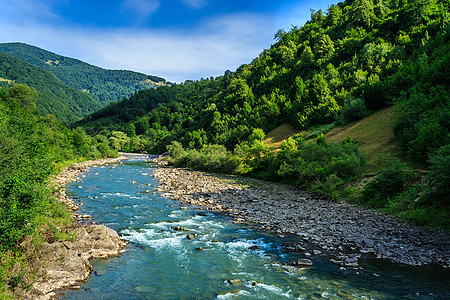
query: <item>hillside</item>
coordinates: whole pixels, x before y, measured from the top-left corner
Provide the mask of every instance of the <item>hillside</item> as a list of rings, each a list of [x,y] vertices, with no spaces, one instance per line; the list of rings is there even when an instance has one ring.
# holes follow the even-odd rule
[[[162,78],[126,70],[106,70],[86,63],[79,60],[63,56],[29,45],[22,43],[0,43],[0,50],[36,66],[44,69],[52,73],[64,83],[90,95],[103,106],[113,101],[121,100],[128,97],[137,91],[156,87],[168,84],[166,80]]]
[[[383,157],[387,155],[392,154],[399,156],[401,155],[401,150],[398,145],[398,141],[394,134],[394,130],[395,126],[398,121],[398,113],[391,107],[389,107],[378,111],[370,116],[359,121],[353,122],[345,126],[336,128],[325,134],[326,139],[331,142],[340,142],[349,136],[357,143],[361,151],[366,155],[368,162],[367,171],[372,172],[379,170]]]
[[[367,163],[365,171],[369,173],[378,171],[384,156],[390,155],[402,156],[401,150],[398,144],[398,141],[394,134],[394,130],[395,126],[398,121],[398,114],[393,107],[388,107],[375,112],[371,115],[360,120],[339,126],[335,126],[329,131],[324,127],[326,141],[333,143],[338,143],[349,137],[355,141],[367,159]],[[282,143],[290,137],[295,137],[296,134],[303,137],[316,136],[315,131],[308,130],[297,132],[290,125],[285,123],[267,133],[263,141],[264,144],[273,149],[277,150],[281,149]],[[323,131],[320,127],[318,131]]]
[[[345,197],[363,205],[392,212],[419,224],[430,224],[450,228],[448,217],[450,204],[448,182],[450,166],[450,84],[450,29],[448,20],[449,2],[444,0],[429,1],[351,0],[329,6],[327,11],[312,11],[310,21],[299,27],[295,26],[289,31],[280,30],[275,35],[276,42],[248,64],[242,65],[234,72],[226,71],[223,76],[156,89],[152,93],[142,92],[102,110],[77,123],[91,133],[122,131],[132,138],[128,151],[170,152],[169,164],[203,170],[238,174],[287,183],[334,198]],[[357,184],[367,172],[378,175],[366,186]],[[281,141],[295,131],[310,133],[305,136],[296,135]],[[419,170],[411,170],[405,162],[404,157]],[[387,156],[388,152],[399,154],[394,158]],[[279,148],[273,152],[267,145]],[[323,135],[338,124],[337,129]]]
[[[336,121],[343,123],[351,122],[366,116],[368,112],[396,104],[407,105],[414,94],[442,93],[447,94],[449,73],[448,62],[449,35],[448,24],[445,18],[449,8],[448,0],[411,2],[358,0],[345,2],[330,6],[327,12],[317,11],[312,12],[310,21],[300,27],[294,26],[289,32],[281,30],[275,34],[276,42],[251,62],[240,67],[234,72],[227,71],[223,76],[159,89],[150,97],[145,93],[139,93],[107,110],[89,117],[81,122],[86,129],[96,129],[123,130],[131,123],[137,128],[136,133],[146,140],[148,152],[161,152],[172,140],[178,140],[185,146],[198,148],[207,143],[224,144],[230,151],[239,143],[249,138],[253,130],[259,128],[267,133],[285,122],[298,130],[305,130],[311,127]],[[405,151],[415,134],[398,129],[397,134]],[[429,148],[417,153],[417,159],[426,162]],[[439,116],[436,126],[445,128],[444,118]],[[445,145],[445,138],[432,147]],[[167,103],[154,109],[154,103]],[[405,126],[410,129],[415,126]]]
[[[37,92],[37,108],[42,115],[52,114],[59,120],[66,123],[71,123],[99,109],[99,104],[89,96],[65,84],[51,73],[5,53],[0,52],[0,85],[10,85],[14,83],[26,84]]]

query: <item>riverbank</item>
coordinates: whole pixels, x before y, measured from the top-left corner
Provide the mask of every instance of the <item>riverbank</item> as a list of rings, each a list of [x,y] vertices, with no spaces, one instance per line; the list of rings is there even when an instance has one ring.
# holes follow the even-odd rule
[[[298,235],[307,242],[320,246],[322,250],[316,249],[316,253],[323,251],[330,253],[334,257],[331,262],[346,267],[357,267],[359,258],[363,255],[373,255],[378,258],[388,259],[394,262],[413,266],[438,265],[446,268],[450,267],[450,235],[443,232],[426,231],[422,228],[410,225],[378,212],[369,210],[343,202],[335,202],[321,199],[301,191],[294,187],[254,179],[205,173],[191,170],[168,167],[161,167],[154,170],[154,175],[161,183],[157,190],[165,196],[178,200],[183,203],[205,207],[210,210],[222,212],[234,218],[236,222],[255,225],[261,229],[274,231],[281,235],[289,233]],[[295,248],[304,252],[305,259],[303,263],[314,263],[311,253],[299,245]],[[154,161],[161,163],[162,159]]]
[[[55,291],[67,288],[79,289],[79,282],[86,280],[92,271],[90,259],[95,258],[105,258],[119,255],[121,250],[126,246],[126,242],[121,240],[117,232],[105,226],[86,222],[91,217],[86,215],[74,214],[79,208],[77,204],[66,195],[65,185],[78,180],[82,173],[88,171],[90,167],[100,165],[119,162],[127,158],[121,154],[121,157],[81,162],[67,168],[51,181],[57,191],[55,197],[60,201],[66,204],[71,212],[74,224],[69,233],[75,237],[70,241],[41,242],[37,251],[30,237],[20,245],[29,257],[33,257],[29,263],[33,273],[35,273],[37,278],[32,285],[30,290],[20,296],[26,299],[53,299],[56,295]]]

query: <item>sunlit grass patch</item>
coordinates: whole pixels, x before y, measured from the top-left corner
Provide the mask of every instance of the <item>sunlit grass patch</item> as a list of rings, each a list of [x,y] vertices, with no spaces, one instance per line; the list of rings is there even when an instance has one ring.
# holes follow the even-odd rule
[[[378,170],[383,156],[390,154],[397,156],[401,156],[401,150],[397,143],[393,130],[398,118],[398,114],[393,106],[378,111],[366,118],[349,124],[342,127],[338,127],[332,130],[325,135],[326,139],[331,142],[340,142],[348,136],[357,142],[360,150],[366,155],[368,162],[366,169],[366,172],[374,172]]]

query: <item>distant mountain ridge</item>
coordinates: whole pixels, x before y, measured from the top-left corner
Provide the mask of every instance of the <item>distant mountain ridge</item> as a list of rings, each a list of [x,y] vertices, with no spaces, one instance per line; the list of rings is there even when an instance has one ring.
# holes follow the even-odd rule
[[[34,46],[22,43],[0,43],[0,51],[4,52],[36,66],[44,69],[52,73],[63,82],[68,85],[73,87],[82,92],[88,94],[102,106],[104,106],[113,101],[121,100],[128,97],[139,90],[148,89],[170,84],[163,78],[159,77],[126,70],[108,70],[95,66],[91,65],[80,60],[59,55]]]
[[[59,120],[67,124],[78,120],[94,112],[100,108],[100,104],[94,100],[88,95],[79,91],[73,87],[69,86],[64,83],[51,73],[43,69],[28,63],[20,59],[0,51],[0,86],[8,86],[15,83],[26,84],[37,92],[38,97],[36,105],[39,112],[43,115],[52,114]]]

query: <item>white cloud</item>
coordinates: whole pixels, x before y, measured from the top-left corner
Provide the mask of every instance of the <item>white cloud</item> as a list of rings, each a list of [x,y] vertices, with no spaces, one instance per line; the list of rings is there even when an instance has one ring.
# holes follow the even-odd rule
[[[4,21],[8,21],[12,23],[20,24],[26,21],[34,20],[34,21],[59,20],[60,18],[53,10],[50,5],[49,0],[4,0],[0,1],[1,5],[0,14],[0,18]]]
[[[196,29],[187,31],[120,29],[109,30],[97,29],[54,27],[35,23],[11,24],[0,19],[0,41],[5,42],[19,41],[31,44],[59,54],[76,58],[104,68],[121,69],[127,69],[164,77],[170,81],[179,82],[189,79],[198,79],[222,75],[226,69],[234,70],[242,64],[251,62],[264,48],[268,48],[273,41],[273,36],[276,31],[271,18],[265,15],[245,14],[235,14],[209,20]]]
[[[207,2],[206,0],[181,0],[183,3],[191,7],[192,8],[197,9],[204,8],[202,7],[206,6]]]
[[[152,14],[158,10],[161,4],[160,5],[160,0],[125,0],[122,6],[124,9],[134,14],[137,18],[137,24],[142,23],[146,21]]]

